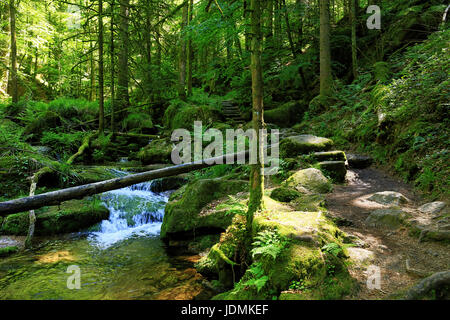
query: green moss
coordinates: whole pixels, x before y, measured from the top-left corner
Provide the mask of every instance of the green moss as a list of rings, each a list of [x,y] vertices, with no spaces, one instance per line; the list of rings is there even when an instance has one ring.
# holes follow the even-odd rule
[[[329,139],[315,136],[311,135],[300,135],[296,136],[292,136],[281,140],[280,145],[280,157],[285,158],[296,157],[303,154],[308,154],[312,152],[319,151],[326,151],[330,149],[333,145],[333,141]]]
[[[8,247],[1,247],[0,250],[0,257],[6,257],[15,253],[19,251],[19,248],[16,246],[10,246]]]
[[[301,196],[292,201],[291,204],[296,211],[318,212],[322,210],[324,210],[325,204],[325,199],[324,195],[316,194],[309,195],[305,194],[301,194]]]
[[[303,115],[308,108],[308,105],[302,101],[293,101],[286,103],[281,106],[274,109],[264,111],[264,118],[265,122],[277,125],[281,127],[289,127],[302,120]]]
[[[286,180],[285,183],[286,186],[295,188],[300,191],[302,187],[303,188],[309,191],[317,193],[327,193],[332,190],[332,186],[330,182],[319,170],[312,168],[300,170],[295,173]]]
[[[91,226],[103,220],[108,219],[109,215],[109,211],[98,201],[80,200],[72,200],[62,203],[61,206],[46,207],[36,211],[36,224],[35,231],[37,235],[46,235],[75,232]],[[21,213],[13,214],[6,217],[1,229],[1,234],[14,235],[27,235],[29,223],[29,215],[27,211]]]
[[[321,162],[322,161],[345,161],[347,160],[346,155],[344,151],[324,151],[322,152],[316,152],[312,154],[312,158],[317,161]]]
[[[194,121],[201,121],[204,127],[212,124],[221,118],[220,112],[216,109],[210,106],[205,105],[199,106],[193,105],[189,105],[185,103],[180,103],[178,104],[173,104],[166,109],[164,116],[163,122],[165,127],[171,130],[182,128],[192,130],[193,128]]]
[[[141,161],[145,165],[151,164],[164,163],[171,163],[171,154],[173,147],[171,142],[167,139],[157,139],[152,141],[138,152],[137,156]]]
[[[318,166],[323,173],[327,176],[331,178],[333,181],[341,183],[345,181],[345,179],[347,171],[344,161],[325,161],[318,163]]]
[[[289,202],[301,196],[301,193],[293,189],[284,187],[280,187],[275,189],[271,192],[271,195],[269,196],[275,200],[282,202]]]
[[[343,234],[322,212],[304,212],[294,211],[285,205],[270,199],[265,198],[266,209],[255,216],[253,223],[253,232],[254,236],[265,230],[276,233],[277,237],[281,240],[282,247],[274,260],[271,256],[258,255],[254,257],[253,263],[233,289],[215,296],[214,299],[221,300],[240,299],[244,300],[263,299],[272,299],[278,297],[282,299],[340,299],[352,292],[356,284],[347,271],[345,250],[336,256],[322,251],[322,245],[329,243],[334,243],[338,246],[342,246]],[[302,290],[286,292],[294,281],[302,282]],[[208,263],[209,255],[205,259],[204,264]],[[227,236],[229,231],[227,230],[223,237]],[[233,228],[233,223],[229,228]]]
[[[231,222],[234,213],[226,209],[222,209],[218,211],[212,210],[201,213],[202,209],[208,204],[215,200],[247,190],[248,186],[248,181],[219,179],[204,179],[195,181],[187,185],[182,192],[178,192],[177,195],[172,197],[170,202],[166,205],[164,218],[161,230],[161,237],[166,238],[170,234],[186,232],[195,236],[195,230],[200,228],[209,229],[221,229],[225,230]]]

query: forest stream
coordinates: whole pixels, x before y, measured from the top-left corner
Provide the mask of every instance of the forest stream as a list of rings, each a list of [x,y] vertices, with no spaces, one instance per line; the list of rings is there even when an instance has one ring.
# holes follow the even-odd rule
[[[0,261],[0,299],[155,299],[191,299],[205,289],[200,283],[201,277],[193,268],[193,257],[173,256],[168,254],[159,236],[164,209],[170,192],[156,193],[150,191],[151,182],[147,182],[105,193],[99,196],[110,212],[110,218],[102,222],[90,231],[41,239],[39,247]],[[72,265],[79,266],[81,275],[81,289],[68,289],[67,282],[72,273],[67,273],[67,268]],[[118,175],[125,174],[117,170]]]

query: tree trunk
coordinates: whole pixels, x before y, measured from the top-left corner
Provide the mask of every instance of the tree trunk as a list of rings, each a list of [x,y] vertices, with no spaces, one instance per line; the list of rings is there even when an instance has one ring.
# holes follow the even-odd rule
[[[99,65],[98,81],[99,85],[99,132],[103,134],[104,128],[104,69],[103,46],[103,42],[104,38],[103,33],[103,0],[99,0],[98,7],[98,43]]]
[[[183,164],[161,169],[129,175],[127,176],[108,180],[60,190],[8,201],[0,203],[0,216],[5,216],[11,214],[40,208],[44,206],[57,205],[64,201],[75,199],[82,199],[83,197],[101,193],[108,191],[122,188],[136,184],[164,177],[174,176],[180,174],[202,169],[220,163],[225,163],[230,155],[222,155],[214,158]],[[248,157],[249,151],[244,152],[234,154],[234,161],[243,157]],[[260,193],[262,189],[262,181],[260,187]]]
[[[11,62],[10,71],[10,87],[12,99],[12,103],[17,103],[19,99],[18,94],[18,85],[17,62],[17,56],[16,33],[16,17],[15,0],[10,0],[9,6],[10,16],[10,39],[11,43],[10,64]]]
[[[128,29],[129,23],[129,0],[120,0],[120,28],[119,32],[120,38],[120,44],[118,62],[118,83],[116,104],[119,106],[119,109],[123,109],[129,106],[129,94],[128,89],[129,83],[128,60],[129,33]]]
[[[282,42],[281,29],[281,15],[280,17],[281,11],[280,0],[273,0],[274,2],[274,45],[276,50],[280,50]]]
[[[187,56],[188,62],[188,71],[187,90],[187,94],[188,96],[192,96],[192,89],[193,91],[192,84],[193,66],[194,56],[192,42],[190,38],[189,37],[188,44],[188,52]],[[189,4],[188,21],[188,25],[191,25],[193,18],[193,0],[190,0]]]
[[[327,97],[331,95],[332,89],[331,57],[330,46],[330,33],[329,10],[329,0],[319,0],[320,12],[320,95],[323,97]]]
[[[254,213],[261,209],[263,205],[264,178],[263,174],[263,154],[262,141],[260,138],[259,133],[263,126],[263,85],[261,59],[261,43],[262,39],[261,28],[261,11],[260,0],[251,0],[251,31],[252,35],[251,48],[251,65],[250,65],[252,80],[252,107],[253,111],[252,122],[253,128],[257,136],[258,155],[256,164],[251,164],[250,183],[250,196],[247,217],[247,232],[251,232]]]
[[[186,42],[184,38],[186,36],[182,33],[186,28],[188,20],[188,4],[183,5],[182,13],[181,30],[180,41],[179,64],[179,76],[178,91],[178,95],[181,100],[186,100],[186,59],[187,53],[186,55],[187,47]]]
[[[111,74],[110,73],[111,81],[110,86],[111,96],[111,120],[110,118],[111,126],[111,130],[114,134],[115,130],[115,117],[114,119],[115,110],[114,112],[115,106],[115,63],[114,59],[115,55],[114,48],[114,8],[115,0],[111,0],[110,34],[110,52]]]
[[[353,75],[354,79],[357,79],[358,75],[358,70],[357,72],[358,67],[357,60],[357,53],[356,32],[356,2],[359,0],[350,0],[351,8],[350,12],[351,14],[351,37],[352,45],[351,43],[352,51],[352,67]]]

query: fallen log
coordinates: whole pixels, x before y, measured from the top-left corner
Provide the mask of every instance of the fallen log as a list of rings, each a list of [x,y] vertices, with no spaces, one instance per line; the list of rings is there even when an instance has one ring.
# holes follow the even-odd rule
[[[221,163],[226,163],[226,159],[236,159],[243,156],[247,158],[249,154],[249,150],[239,153],[225,155],[213,158],[203,160],[169,167],[130,175],[126,176],[94,183],[64,189],[27,197],[6,201],[0,203],[0,216],[5,216],[11,214],[40,208],[44,206],[58,205],[62,202],[72,199],[81,199],[84,197],[105,192],[164,177],[174,176],[192,171],[201,169]]]

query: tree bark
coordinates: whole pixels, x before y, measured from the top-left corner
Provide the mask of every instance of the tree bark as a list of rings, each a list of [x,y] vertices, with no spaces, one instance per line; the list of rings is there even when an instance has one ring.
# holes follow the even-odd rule
[[[354,79],[356,79],[358,76],[357,52],[356,27],[356,5],[358,0],[350,0],[351,10],[350,9],[351,23],[351,33],[352,61],[352,70]]]
[[[178,91],[178,95],[181,100],[186,100],[186,74],[187,46],[185,38],[184,40],[185,35],[183,33],[187,25],[188,19],[188,4],[183,5],[182,13],[181,30],[180,41],[179,64],[179,76]]]
[[[10,0],[9,6],[10,16],[10,39],[11,43],[10,64],[10,87],[12,99],[12,103],[17,103],[19,99],[18,94],[18,85],[17,62],[17,55],[16,32],[16,17],[15,0]]]
[[[120,44],[118,62],[118,83],[116,104],[118,105],[121,110],[129,106],[129,94],[128,90],[129,86],[128,56],[129,36],[128,25],[129,27],[129,0],[120,0],[120,28],[119,32],[120,38]]]
[[[111,0],[111,5],[110,10],[111,8],[110,27],[110,55],[111,71],[110,78],[111,84],[110,82],[111,100],[111,116],[110,120],[111,124],[111,130],[114,134],[115,130],[115,116],[114,118],[115,112],[115,63],[114,59],[115,55],[114,40],[114,10],[115,0]]]
[[[193,88],[192,86],[193,64],[194,58],[193,47],[191,39],[189,38],[187,47],[188,51],[187,58],[188,69],[187,84],[187,94],[188,96],[192,96],[193,92],[192,93]],[[188,17],[188,25],[191,25],[193,17],[193,0],[190,0],[189,4]]]
[[[98,78],[99,88],[99,133],[103,133],[104,129],[104,69],[103,46],[103,42],[104,38],[103,33],[103,0],[99,0],[98,7],[98,42],[99,64],[98,62],[99,68]]]
[[[319,0],[320,16],[320,95],[323,97],[327,97],[331,95],[332,89],[331,57],[330,46],[330,32],[329,9],[329,0]]]
[[[149,181],[155,179],[177,175],[204,168],[215,165],[217,163],[226,163],[227,159],[231,155],[225,155],[217,157],[174,166],[166,168],[140,173],[118,178],[108,180],[60,190],[8,201],[0,203],[0,216],[3,216],[24,211],[37,209],[44,206],[57,205],[64,201],[72,199],[80,199],[86,196],[102,193],[108,191],[122,188],[139,183]],[[244,152],[234,154],[235,162],[243,155],[247,158],[249,151]]]
[[[263,205],[264,178],[263,174],[263,154],[262,141],[260,138],[259,133],[263,126],[263,84],[261,58],[261,43],[262,39],[261,28],[261,9],[260,0],[251,0],[251,31],[252,35],[251,48],[251,63],[250,67],[252,79],[252,122],[253,128],[257,136],[257,148],[258,152],[257,163],[251,165],[250,182],[250,196],[247,217],[247,232],[251,232],[254,213],[261,209]]]

